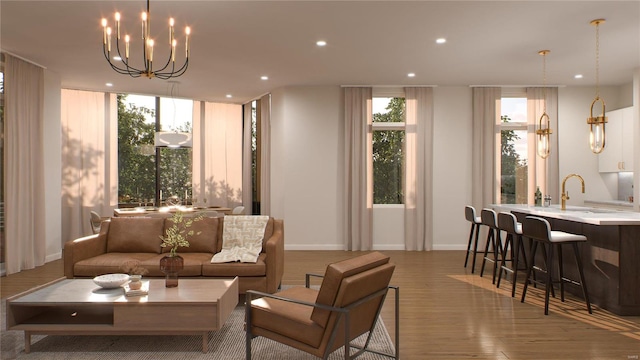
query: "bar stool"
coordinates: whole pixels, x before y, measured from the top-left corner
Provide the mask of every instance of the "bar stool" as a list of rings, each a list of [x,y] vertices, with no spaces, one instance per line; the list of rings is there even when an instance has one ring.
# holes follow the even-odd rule
[[[496,277],[498,264],[502,255],[502,245],[500,231],[497,226],[496,212],[492,209],[484,208],[481,212],[481,220],[482,224],[487,226],[488,228],[487,238],[485,246],[484,254],[480,276],[482,277],[484,272],[486,262],[488,261],[493,263],[493,275],[492,284],[496,284]],[[491,257],[489,252],[491,247]]]
[[[497,283],[497,287],[499,289],[503,272],[510,272],[512,275],[512,298],[515,294],[518,270],[528,270],[526,255],[522,237],[522,224],[517,222],[516,216],[509,212],[500,212],[498,215],[498,228],[507,234],[504,245]],[[521,255],[525,265],[523,269],[519,269],[519,262],[520,256]],[[512,267],[506,266],[506,262],[511,262]],[[510,257],[508,258],[508,253]]]
[[[524,302],[528,285],[531,275],[534,270],[540,271],[546,274],[545,289],[545,315],[548,315],[549,299],[549,294],[554,282],[560,284],[561,299],[564,303],[564,282],[568,282],[580,286],[586,303],[589,314],[592,314],[592,310],[585,281],[582,263],[579,253],[578,242],[586,242],[587,238],[583,235],[574,234],[560,231],[552,231],[549,222],[543,218],[532,216],[528,216],[524,219],[523,226],[523,235],[532,239],[533,243],[529,261],[529,265],[521,301]],[[579,283],[573,280],[565,278],[563,273],[562,248],[563,244],[568,244],[572,245],[578,269],[580,279]],[[541,269],[535,266],[535,258],[537,247],[539,243],[548,245],[546,257],[546,269]],[[553,259],[554,249],[558,251],[559,280],[553,280]]]
[[[472,263],[472,273],[476,272],[475,271],[476,258],[478,243],[479,233],[481,222],[481,218],[476,215],[476,211],[474,207],[467,205],[465,208],[465,217],[471,224],[468,243],[466,256],[464,266],[466,269],[470,252],[473,256]],[[475,242],[474,239],[474,231],[475,233]]]

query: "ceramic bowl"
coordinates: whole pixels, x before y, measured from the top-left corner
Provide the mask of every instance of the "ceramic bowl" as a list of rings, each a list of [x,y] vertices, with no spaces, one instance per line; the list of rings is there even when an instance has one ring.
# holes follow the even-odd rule
[[[129,275],[125,274],[116,273],[114,274],[107,274],[98,276],[93,279],[94,283],[103,288],[116,288],[121,286],[126,283],[129,279]]]

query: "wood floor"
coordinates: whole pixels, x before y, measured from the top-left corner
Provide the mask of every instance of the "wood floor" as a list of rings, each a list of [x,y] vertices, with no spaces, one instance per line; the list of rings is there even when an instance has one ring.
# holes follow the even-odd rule
[[[552,298],[549,316],[543,314],[543,292],[530,287],[525,304],[520,302],[522,287],[519,283],[515,299],[510,296],[510,281],[504,282],[499,290],[492,285],[490,273],[482,278],[463,267],[464,251],[407,252],[403,251],[385,251],[397,266],[392,283],[400,287],[400,354],[402,359],[635,359],[640,357],[640,317],[620,317],[595,307],[592,315],[588,314],[583,301],[570,297],[564,303]],[[361,252],[329,251],[286,251],[284,285],[303,285],[305,272],[322,273],[328,263],[359,255]],[[5,298],[63,275],[62,261],[58,260],[36,269],[1,278],[1,297]],[[393,339],[394,323],[392,297],[389,296],[383,312],[383,320]]]

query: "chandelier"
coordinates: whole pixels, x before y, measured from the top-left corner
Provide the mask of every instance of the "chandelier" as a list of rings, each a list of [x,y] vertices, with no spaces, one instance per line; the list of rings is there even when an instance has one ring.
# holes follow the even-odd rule
[[[135,78],[143,76],[150,79],[155,77],[164,80],[183,75],[187,69],[189,61],[189,43],[190,27],[185,27],[185,60],[182,66],[176,69],[176,61],[175,63],[177,42],[174,32],[174,18],[169,18],[169,40],[170,52],[166,63],[161,63],[157,70],[153,69],[154,59],[154,48],[156,44],[151,37],[151,17],[149,4],[149,0],[147,0],[147,7],[146,12],[142,12],[141,16],[142,24],[141,28],[142,32],[142,61],[143,67],[135,67],[130,64],[130,47],[131,37],[128,33],[124,35],[124,45],[121,41],[121,29],[120,22],[121,16],[119,12],[115,12],[115,54],[113,59],[111,58],[112,48],[112,28],[108,26],[107,18],[102,18],[103,36],[103,49],[104,55],[112,69],[121,74],[125,74]],[[124,53],[120,47],[124,46]]]
[[[536,130],[537,140],[537,153],[541,158],[545,159],[549,156],[550,152],[550,134],[553,132],[550,128],[550,119],[546,111],[546,55],[550,53],[550,50],[542,50],[537,53],[543,56],[543,113],[539,120],[539,124],[537,132]]]
[[[590,24],[596,26],[596,98],[592,101],[590,109],[590,115],[586,122],[590,127],[590,138],[589,142],[592,153],[599,154],[604,150],[606,138],[605,125],[607,122],[607,118],[605,115],[605,102],[599,95],[599,25],[606,21],[603,19],[597,19],[590,22]],[[596,102],[601,102],[601,115],[597,116],[593,116],[593,109]]]

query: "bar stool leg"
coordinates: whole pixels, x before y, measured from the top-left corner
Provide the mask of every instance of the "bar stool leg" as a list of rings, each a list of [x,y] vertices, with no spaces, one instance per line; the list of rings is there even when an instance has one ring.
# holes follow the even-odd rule
[[[465,259],[464,266],[466,269],[468,262],[469,254],[471,250],[473,239],[473,235],[475,228],[475,223],[471,223],[471,225],[468,243],[466,256]]]
[[[559,273],[560,285],[561,297],[561,301],[564,302],[565,301],[564,290],[564,280],[563,263],[562,248],[562,244],[557,245],[558,249],[558,253]]]
[[[479,235],[480,225],[478,224],[476,224],[475,235],[475,239],[473,252],[472,267],[472,275],[475,271],[476,259],[478,243],[479,239]]]
[[[507,252],[511,251],[511,261],[513,265],[513,235],[508,232],[505,240],[505,244],[502,253],[502,257],[500,263],[497,283],[495,287],[499,288],[501,283],[502,275],[506,270],[506,264]]]
[[[587,287],[584,276],[582,263],[581,259],[579,255],[579,251],[577,243],[574,242],[572,245],[573,245],[574,254],[576,259],[576,262],[578,267],[581,285],[581,286],[583,293],[587,306],[589,314],[592,314],[592,309],[589,298],[588,293]]]
[[[521,300],[524,303],[528,286],[533,270],[534,266],[535,256],[537,249],[537,241],[533,240],[532,239],[531,249],[530,253],[529,264],[527,272]]]
[[[549,307],[549,299],[550,289],[553,287],[552,268],[548,266],[553,263],[553,252],[554,246],[550,244],[548,247],[547,260],[547,265],[548,267],[546,272],[547,278],[546,276],[545,297],[545,315],[548,315]]]
[[[487,235],[487,239],[486,241],[483,259],[480,275],[480,277],[482,277],[484,273],[485,266],[489,251],[491,245],[495,254],[495,244],[494,231],[493,229],[489,227]]]
[[[519,264],[520,253],[522,253],[525,269],[528,269],[528,266],[526,257],[526,253],[524,249],[524,246],[521,235],[517,235],[513,240],[513,242],[516,248],[515,254],[515,258],[513,258],[513,274],[512,293],[512,297],[515,297],[517,277]]]

